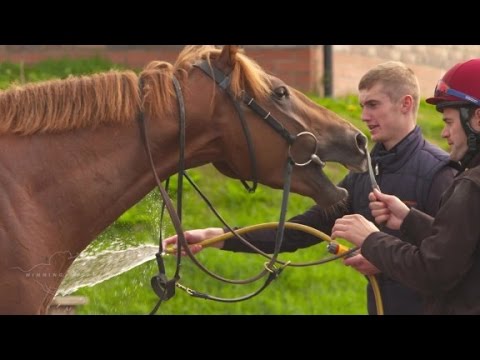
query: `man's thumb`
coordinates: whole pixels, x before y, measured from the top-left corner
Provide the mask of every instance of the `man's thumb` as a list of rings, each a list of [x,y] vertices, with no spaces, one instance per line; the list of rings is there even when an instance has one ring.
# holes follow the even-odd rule
[[[388,200],[389,196],[389,195],[384,194],[377,189],[374,189],[373,191],[375,196],[377,200],[384,202]]]

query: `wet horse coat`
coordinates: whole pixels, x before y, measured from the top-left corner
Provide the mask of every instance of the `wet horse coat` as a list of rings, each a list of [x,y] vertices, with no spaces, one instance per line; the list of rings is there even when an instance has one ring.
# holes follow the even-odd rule
[[[156,169],[162,180],[176,173],[179,155],[178,134],[178,107],[171,77],[176,76],[182,87],[186,111],[186,137],[185,160],[187,169],[212,162],[226,175],[243,179],[251,179],[251,166],[244,136],[232,100],[209,78],[192,64],[206,58],[219,70],[231,76],[231,92],[237,97],[246,90],[263,108],[271,113],[292,134],[310,130],[318,140],[318,156],[324,161],[337,161],[354,170],[364,171],[366,162],[362,146],[366,140],[357,129],[331,112],[317,105],[299,92],[264,71],[234,46],[226,46],[221,50],[208,46],[193,46],[184,48],[174,65],[163,62],[152,62],[138,76],[132,72],[111,72],[14,88],[0,93],[0,143],[4,150],[0,154],[0,254],[0,314],[34,314],[43,313],[55,294],[68,268],[79,253],[117,218],[154,188],[155,184],[142,141],[137,120],[140,112],[144,113]],[[288,144],[254,113],[244,108],[244,114],[252,135],[259,182],[275,188],[282,188],[284,166],[288,151]],[[329,182],[318,165],[294,168],[291,187],[292,191],[311,197],[320,205],[328,206],[344,198],[346,193]]]

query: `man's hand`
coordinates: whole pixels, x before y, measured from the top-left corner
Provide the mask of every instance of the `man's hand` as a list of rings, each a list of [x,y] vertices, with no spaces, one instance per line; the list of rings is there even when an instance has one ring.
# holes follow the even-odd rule
[[[380,270],[367,260],[360,254],[359,254],[345,258],[343,262],[346,266],[350,266],[362,274],[367,276],[374,275],[380,273]]]
[[[206,228],[204,229],[198,229],[186,231],[184,233],[185,238],[187,242],[192,253],[195,254],[199,252],[203,249],[203,246],[198,243],[211,238],[224,234],[223,228]],[[163,240],[162,244],[165,252],[171,254],[176,252],[177,245],[178,241],[178,236],[174,235]],[[208,246],[219,248],[222,248],[224,243],[223,241],[219,241]],[[182,256],[185,256],[186,254],[185,250],[182,249]]]
[[[410,210],[400,199],[392,195],[384,194],[375,189],[369,196],[370,203],[369,205],[373,218],[374,216],[376,224],[385,224],[389,229],[398,230],[403,222],[403,221],[408,214]]]
[[[332,239],[343,238],[355,245],[361,247],[364,241],[370,234],[374,232],[378,232],[379,230],[374,224],[366,219],[362,215],[356,214],[351,215],[346,215],[336,220],[334,225],[332,229],[332,233],[331,235]]]

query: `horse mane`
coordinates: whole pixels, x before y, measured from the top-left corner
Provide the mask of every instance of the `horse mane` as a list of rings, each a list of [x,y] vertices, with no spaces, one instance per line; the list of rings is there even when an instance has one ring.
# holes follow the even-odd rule
[[[218,57],[221,52],[215,46],[188,46],[184,48],[173,65],[163,61],[154,61],[148,64],[138,77],[133,71],[112,71],[86,76],[70,77],[63,80],[53,80],[20,86],[16,85],[0,93],[0,134],[11,133],[19,135],[31,135],[37,133],[55,133],[105,124],[133,124],[142,108],[147,116],[155,115],[161,117],[171,114],[176,107],[176,96],[171,79],[172,74],[176,74],[180,82],[185,79],[193,64],[201,59],[209,61]],[[258,64],[238,51],[234,68],[231,73],[231,91],[238,97],[245,88],[254,98],[261,99],[268,95],[270,84],[267,75]],[[142,86],[140,90],[139,79]]]

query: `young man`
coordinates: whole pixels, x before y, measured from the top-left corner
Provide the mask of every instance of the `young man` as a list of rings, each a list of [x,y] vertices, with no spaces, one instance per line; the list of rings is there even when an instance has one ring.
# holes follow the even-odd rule
[[[362,110],[362,119],[369,128],[372,140],[376,143],[371,154],[377,182],[383,191],[395,194],[411,205],[434,216],[439,204],[440,196],[453,180],[454,170],[448,166],[448,154],[425,140],[416,122],[419,103],[419,87],[417,79],[413,72],[403,64],[398,62],[388,62],[376,66],[365,74],[359,84],[359,99]],[[360,214],[372,220],[369,209],[368,195],[371,190],[371,185],[368,173],[349,173],[338,185],[348,190],[349,194],[345,207],[335,213],[314,206],[308,211],[289,220],[316,228],[326,233],[330,233],[336,219],[346,214]],[[418,294],[394,281],[384,274],[378,274],[377,277],[381,290],[385,314],[419,314],[422,310],[422,301]],[[296,230],[285,230],[285,236],[281,251],[292,251],[316,244],[320,241],[315,237]],[[246,239],[265,252],[274,252],[275,230],[266,230],[244,235]],[[360,254],[345,261],[345,264],[353,267],[363,274],[368,275],[377,274],[378,270]],[[186,240],[190,243],[195,243],[223,233],[222,228],[210,228],[186,232]],[[224,250],[248,252],[253,251],[235,238],[216,245]],[[368,285],[368,312],[375,315],[376,309],[372,289]],[[176,236],[165,240],[165,244],[176,243]],[[394,235],[400,235],[397,231],[385,230]],[[193,246],[192,251],[200,251],[199,247]]]
[[[459,162],[461,171],[456,177],[451,187],[445,192],[437,215],[433,218],[415,209],[408,209],[398,198],[375,191],[369,195],[371,201],[370,207],[377,223],[384,223],[391,229],[400,229],[408,243],[378,230],[374,224],[357,215],[349,215],[336,221],[332,235],[345,238],[360,247],[363,255],[385,273],[405,285],[422,293],[427,300],[424,312],[431,314],[480,314],[480,289],[478,282],[480,275],[480,97],[480,58],[455,65],[446,73],[435,89],[434,97],[427,99],[428,103],[436,105],[436,109],[442,113],[445,125],[442,134],[451,148],[450,159]]]

